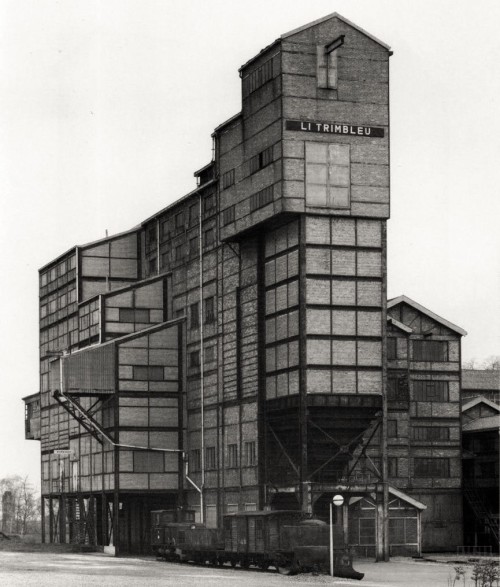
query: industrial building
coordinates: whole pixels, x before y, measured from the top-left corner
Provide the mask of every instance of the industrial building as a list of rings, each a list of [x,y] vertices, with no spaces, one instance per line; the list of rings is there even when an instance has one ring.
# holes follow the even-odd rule
[[[462,429],[463,463],[464,541],[468,550],[491,549],[494,553],[499,551],[499,498],[500,494],[499,477],[500,388],[500,370],[464,370],[462,384]]]
[[[281,36],[241,67],[242,110],[213,131],[214,160],[195,173],[197,188],[129,231],[69,250],[40,269],[40,392],[26,398],[26,435],[41,442],[44,541],[90,543],[114,548],[116,553],[149,552],[149,512],[156,509],[195,510],[197,519],[215,527],[227,512],[261,509],[303,509],[325,519],[332,496],[340,492],[347,498],[335,517],[356,549],[382,560],[390,555],[450,549],[462,544],[460,346],[463,330],[404,296],[387,302],[386,223],[390,213],[389,46],[336,13]]]

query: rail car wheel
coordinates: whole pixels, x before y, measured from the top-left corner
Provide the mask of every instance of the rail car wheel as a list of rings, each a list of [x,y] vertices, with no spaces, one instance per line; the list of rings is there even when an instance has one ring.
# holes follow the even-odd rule
[[[264,571],[266,571],[269,567],[269,563],[265,561],[262,561],[258,563],[258,568]]]
[[[232,568],[236,567],[238,561],[235,559],[231,559],[230,564]]]
[[[295,575],[298,571],[298,567],[294,561],[286,560],[282,560],[276,563],[276,567],[280,575],[281,574],[287,576]]]
[[[248,569],[250,566],[250,561],[248,559],[244,559],[240,561],[240,566],[245,569]]]

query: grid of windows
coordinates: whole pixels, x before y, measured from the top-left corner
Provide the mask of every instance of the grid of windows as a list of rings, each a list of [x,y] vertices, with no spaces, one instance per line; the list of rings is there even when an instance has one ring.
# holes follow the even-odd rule
[[[204,213],[208,213],[212,211],[215,207],[216,200],[215,199],[215,195],[213,194],[209,194],[211,195],[206,196],[204,200],[203,201],[203,207]]]
[[[250,159],[250,173],[252,174],[264,168],[273,162],[273,155],[274,149],[272,145],[263,151],[258,154]]]
[[[449,398],[449,387],[447,381],[432,380],[415,380],[413,383],[413,392],[414,400],[416,401],[433,402],[431,401],[440,402],[447,402]]]
[[[425,361],[444,362],[448,361],[448,341],[422,340],[416,340],[413,344],[413,359],[416,361]]]
[[[174,257],[175,261],[179,261],[183,260],[184,256],[185,248],[183,244],[180,244],[175,247],[174,252]]]
[[[169,224],[168,220],[166,220],[162,222],[162,226],[161,230],[162,240],[165,240],[171,237],[170,236]]]
[[[200,365],[200,351],[196,350],[198,351],[193,351],[189,353],[190,359],[190,367],[199,367]]]
[[[168,251],[166,252],[164,252],[161,256],[161,264],[162,268],[164,268],[168,266],[170,262],[170,252]]]
[[[409,397],[408,382],[408,378],[406,374],[395,375],[389,375],[387,381],[387,396],[389,400],[396,401],[408,401]]]
[[[149,259],[148,264],[148,272],[150,275],[156,273],[157,269],[157,261],[156,257],[153,257]]]
[[[212,296],[205,299],[204,308],[204,314],[205,323],[211,323],[215,321],[215,298],[216,297]]]
[[[193,329],[199,328],[200,323],[199,320],[199,303],[197,302],[190,305],[190,328]]]
[[[273,186],[269,186],[258,192],[250,196],[250,209],[252,212],[269,204],[273,202],[274,198],[274,184]]]
[[[206,363],[211,363],[215,361],[215,351],[216,347],[217,346],[213,345],[208,347],[205,350],[204,358]]]
[[[235,171],[236,170],[232,169],[223,174],[222,177],[222,188],[225,189],[229,188],[230,186],[234,185],[235,181]]]
[[[359,545],[375,545],[375,518],[359,518]]]
[[[41,289],[40,294],[41,298],[51,291],[62,286],[75,277],[76,260],[76,256],[72,254],[72,256],[62,261],[57,265],[46,271],[40,275],[40,287]]]
[[[80,339],[86,339],[99,335],[99,303],[97,299],[80,308],[79,322],[80,334]]]
[[[345,144],[306,142],[306,204],[312,206],[334,208],[348,208],[350,204],[350,146]]]
[[[267,82],[272,79],[273,75],[273,59],[271,58],[253,71],[245,78],[245,82],[246,94],[250,94],[259,88]]]
[[[212,228],[208,228],[208,229],[204,231],[204,245],[205,247],[213,245],[215,241],[215,230]]]
[[[190,225],[194,225],[198,222],[199,214],[199,205],[197,203],[190,205],[189,212],[189,219]]]
[[[216,450],[214,446],[211,446],[206,448],[205,466],[207,470],[212,470],[216,469]]]
[[[414,477],[450,477],[450,458],[414,458]]]
[[[317,46],[317,86],[320,88],[337,89],[338,73],[338,57],[337,59],[338,52],[334,50],[327,53],[325,46]]]
[[[233,205],[223,211],[223,225],[226,225],[230,223],[235,221],[235,205]]]
[[[189,241],[189,251],[190,257],[196,256],[198,254],[199,250],[199,240],[198,236],[193,236]]]
[[[41,324],[42,327],[49,323],[58,319],[59,315],[54,315],[55,313],[65,309],[70,304],[76,303],[76,289],[73,285],[70,289],[66,288],[61,291],[55,292],[48,297],[40,307],[40,318],[41,320],[49,316],[51,317],[48,320]]]
[[[200,449],[195,449],[191,451],[189,460],[190,468],[193,471],[199,471],[201,468],[201,453]]]
[[[255,466],[257,461],[256,448],[256,442],[254,441],[244,442],[244,464],[247,466]]]
[[[227,467],[230,468],[234,468],[238,466],[238,448],[237,444],[228,444],[227,449]]]
[[[180,212],[175,215],[175,226],[178,230],[179,229],[184,227],[184,213],[182,212]]]
[[[449,428],[447,427],[417,426],[413,428],[413,436],[414,440],[428,441],[441,440],[449,440]]]

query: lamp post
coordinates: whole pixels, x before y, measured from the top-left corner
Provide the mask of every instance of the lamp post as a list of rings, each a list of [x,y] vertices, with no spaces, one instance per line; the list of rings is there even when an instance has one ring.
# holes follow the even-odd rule
[[[334,559],[333,538],[333,505],[337,506],[337,507],[341,506],[344,502],[344,497],[341,495],[335,495],[330,502],[330,574],[333,579],[334,573]]]

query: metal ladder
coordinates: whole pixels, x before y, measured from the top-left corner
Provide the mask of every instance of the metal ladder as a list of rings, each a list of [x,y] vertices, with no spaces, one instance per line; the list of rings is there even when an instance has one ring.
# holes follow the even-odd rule
[[[464,494],[468,503],[470,506],[477,520],[488,528],[498,544],[499,538],[499,521],[491,515],[491,513],[488,507],[484,501],[481,495],[475,487],[467,486],[464,489]]]

